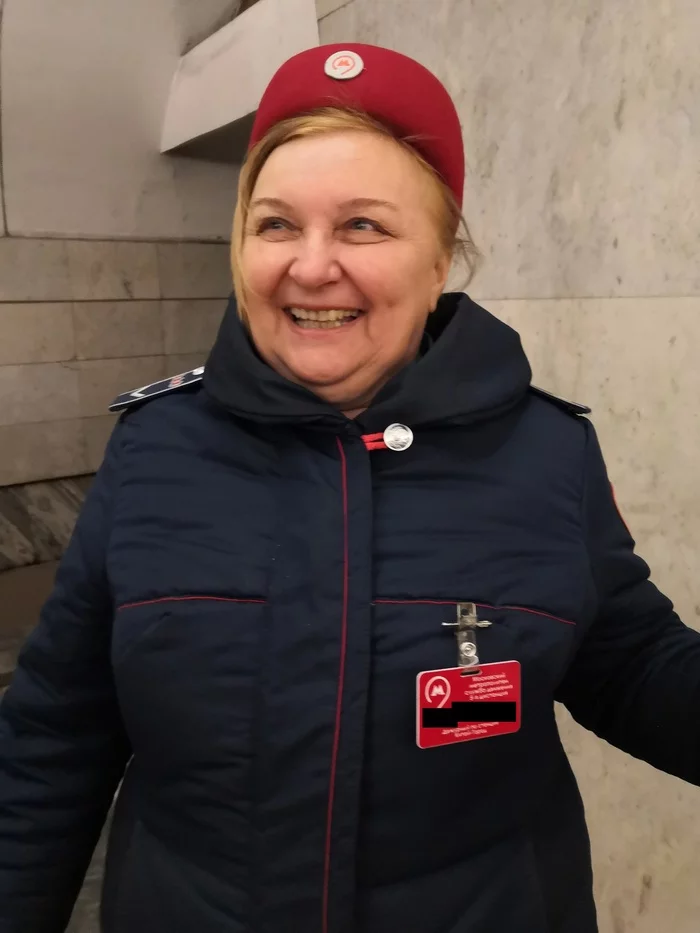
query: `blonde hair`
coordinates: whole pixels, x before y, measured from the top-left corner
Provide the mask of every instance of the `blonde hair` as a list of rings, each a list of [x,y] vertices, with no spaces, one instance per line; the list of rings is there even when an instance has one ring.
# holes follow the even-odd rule
[[[421,142],[419,137],[397,137],[384,125],[367,114],[356,110],[326,107],[278,122],[252,147],[241,169],[234,217],[231,253],[233,280],[239,313],[247,321],[247,290],[242,269],[242,253],[251,200],[258,177],[266,161],[274,150],[293,140],[344,131],[359,131],[376,134],[392,140],[409,154],[431,178],[438,196],[437,230],[442,251],[453,259],[464,263],[467,271],[466,287],[475,276],[480,257],[458,203],[451,190],[436,171],[413,146],[411,142]]]

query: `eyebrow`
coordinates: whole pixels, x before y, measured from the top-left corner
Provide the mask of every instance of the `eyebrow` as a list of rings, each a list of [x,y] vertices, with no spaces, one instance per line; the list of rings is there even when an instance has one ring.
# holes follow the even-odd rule
[[[371,198],[359,197],[340,203],[337,207],[344,209],[348,208],[355,209],[383,207],[395,211],[399,210],[397,205],[389,201]],[[262,207],[266,207],[278,210],[292,212],[294,209],[292,205],[285,201],[277,198],[264,197],[256,199],[251,203],[251,209]]]

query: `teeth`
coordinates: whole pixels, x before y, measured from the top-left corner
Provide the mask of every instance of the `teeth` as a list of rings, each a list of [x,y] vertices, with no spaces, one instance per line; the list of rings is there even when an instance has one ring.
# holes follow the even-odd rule
[[[296,322],[299,327],[306,329],[332,329],[342,327],[350,318],[345,321],[341,320],[335,321],[320,321],[304,320],[298,319]]]
[[[338,309],[322,310],[319,311],[293,307],[287,309],[294,318],[298,321],[325,322],[338,322],[342,323],[356,318],[359,314],[359,310]]]

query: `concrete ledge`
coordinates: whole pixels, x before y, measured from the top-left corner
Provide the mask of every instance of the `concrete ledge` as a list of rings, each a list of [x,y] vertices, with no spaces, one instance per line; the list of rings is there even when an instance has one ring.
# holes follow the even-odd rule
[[[276,70],[286,59],[303,50],[319,44],[315,0],[261,0],[181,58],[172,84],[161,139],[161,152],[170,152],[244,118],[256,110],[265,87]]]

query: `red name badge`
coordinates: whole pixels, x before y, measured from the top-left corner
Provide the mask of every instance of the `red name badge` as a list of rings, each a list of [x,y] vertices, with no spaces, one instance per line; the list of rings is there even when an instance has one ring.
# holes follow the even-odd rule
[[[417,676],[417,745],[423,749],[518,732],[521,722],[521,669],[518,660],[496,663],[482,664],[473,672],[465,674],[465,667],[422,672]]]

